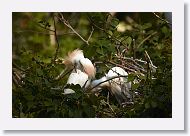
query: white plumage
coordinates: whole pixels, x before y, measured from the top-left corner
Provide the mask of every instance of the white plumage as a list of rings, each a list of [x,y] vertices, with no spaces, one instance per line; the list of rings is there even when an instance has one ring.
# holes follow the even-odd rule
[[[108,71],[108,73],[103,77],[98,80],[91,81],[95,76],[96,71],[94,66],[91,61],[87,58],[85,58],[82,50],[77,49],[73,51],[67,54],[69,55],[65,58],[64,63],[67,67],[69,69],[73,69],[67,81],[67,84],[74,84],[74,85],[78,84],[82,87],[80,88],[85,88],[89,87],[90,84],[92,88],[93,87],[96,87],[91,91],[96,91],[104,89],[102,88],[107,88],[116,98],[120,105],[121,104],[122,105],[129,101],[131,98],[129,91],[131,87],[131,83],[128,83],[127,81],[127,77],[128,73],[123,69],[120,67],[114,67]],[[75,93],[75,91],[71,89],[67,88],[65,89],[64,90],[64,94],[68,94]]]
[[[97,91],[103,89],[103,88],[107,88],[116,98],[118,102],[122,105],[129,101],[131,98],[130,92],[129,91],[131,88],[131,82],[127,83],[127,77],[128,73],[123,69],[119,67],[112,67],[114,68],[110,69],[106,75],[98,80],[96,80],[92,81],[91,86],[94,87],[93,91]],[[118,76],[122,76],[123,77],[118,77]],[[101,84],[98,86],[96,85]],[[118,78],[115,78],[116,77]],[[96,86],[98,87],[95,87]]]
[[[64,63],[69,69],[73,69],[73,70],[68,79],[67,84],[75,84],[73,85],[79,84],[80,86],[85,88],[88,87],[91,81],[91,79],[95,77],[95,68],[91,61],[87,58],[85,58],[82,50],[77,49],[69,53],[64,62]],[[76,93],[75,92],[75,91],[71,89],[64,89],[64,94]]]
[[[90,82],[89,78],[88,80],[88,75],[80,70],[78,69],[77,69],[73,71],[70,75],[67,81],[67,84],[72,84],[77,85],[78,83],[81,87],[81,88],[85,87],[84,88],[87,86],[89,86]],[[75,91],[71,89],[64,89],[64,94],[68,94],[75,93]]]

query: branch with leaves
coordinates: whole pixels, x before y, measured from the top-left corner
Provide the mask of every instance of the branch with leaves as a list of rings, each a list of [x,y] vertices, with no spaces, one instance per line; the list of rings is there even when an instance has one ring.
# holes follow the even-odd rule
[[[153,12],[153,13],[157,18],[166,23],[170,25],[172,25],[172,23],[171,23],[165,19],[164,19],[157,14],[158,13]]]
[[[57,17],[60,21],[64,23],[65,27],[66,26],[74,32],[80,39],[88,45],[89,45],[90,38],[91,38],[94,31],[94,30],[93,26],[89,36],[87,40],[84,40],[86,39],[82,37],[71,25],[68,21],[68,20],[65,19],[62,13],[59,13],[60,17],[58,15]]]

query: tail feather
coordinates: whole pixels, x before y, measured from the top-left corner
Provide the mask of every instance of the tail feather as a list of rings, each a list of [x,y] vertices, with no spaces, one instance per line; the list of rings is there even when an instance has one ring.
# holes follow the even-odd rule
[[[116,85],[111,87],[111,90],[112,94],[113,94],[120,105],[124,105],[128,103],[129,102],[131,102],[132,98],[128,88],[127,88],[125,84],[121,84],[123,85]]]

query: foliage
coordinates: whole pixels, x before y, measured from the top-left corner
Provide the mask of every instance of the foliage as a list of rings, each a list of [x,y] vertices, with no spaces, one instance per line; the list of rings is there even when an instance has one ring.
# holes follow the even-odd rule
[[[170,28],[166,22],[157,18],[151,13],[118,13],[114,14],[106,13],[61,13],[69,23],[87,43],[78,36],[58,18],[59,13],[13,13],[13,73],[12,106],[12,116],[15,118],[61,118],[65,117],[102,118],[113,117],[128,118],[139,118],[172,117],[172,33]],[[142,76],[125,68],[129,73],[128,81],[132,81],[133,104],[123,107],[118,104],[114,96],[107,91],[109,90],[103,90],[97,94],[91,93],[84,93],[79,85],[71,85],[70,88],[74,89],[77,93],[66,95],[63,94],[63,89],[67,82],[68,74],[57,80],[54,79],[66,68],[61,62],[62,58],[67,55],[67,52],[77,48],[82,49],[86,57],[96,64],[97,73],[96,78],[100,78],[113,66],[124,66],[128,64],[124,58],[143,59],[148,64],[143,64],[146,70]],[[151,70],[145,51],[147,51],[154,65],[157,66],[156,72]],[[163,13],[158,14],[164,18]],[[57,34],[55,37],[55,26]],[[60,89],[52,89],[58,87]],[[59,42],[59,49],[57,46]],[[57,41],[55,40],[57,36]],[[136,80],[139,82],[134,82]]]

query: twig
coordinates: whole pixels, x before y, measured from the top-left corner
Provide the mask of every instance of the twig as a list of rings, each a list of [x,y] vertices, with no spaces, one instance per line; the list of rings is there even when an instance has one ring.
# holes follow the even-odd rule
[[[63,22],[67,27],[70,28],[82,41],[85,42],[87,45],[89,45],[88,40],[85,40],[70,24],[63,16],[60,12],[61,18],[57,16],[57,17],[60,21]],[[89,37],[91,37],[90,35]],[[91,34],[90,34],[91,35]]]
[[[147,56],[148,60],[148,62],[152,63],[152,62],[149,55],[148,54],[146,50],[145,51],[145,55]]]
[[[163,21],[168,24],[172,25],[170,22],[162,18],[154,12],[153,13],[156,17],[162,21]]]
[[[90,34],[87,40],[88,43],[90,39],[91,38],[94,31],[94,29],[92,25],[92,29]]]
[[[147,61],[136,59],[125,57],[121,57],[116,54],[115,57],[119,59],[125,59],[123,60],[127,61],[124,65],[120,65],[120,67],[123,67],[125,70],[125,68],[129,68],[129,70],[133,69],[133,70],[145,72],[146,73],[147,72],[144,67],[137,63],[138,62],[143,63],[145,66],[147,63]],[[155,67],[151,60],[149,55],[148,54],[146,50],[145,52],[145,56],[146,54],[145,58],[146,56],[150,62],[149,66],[150,64],[150,66],[153,70],[157,68],[156,65]],[[113,64],[119,66],[119,64],[113,63],[115,62],[110,62]],[[127,65],[127,67],[124,66]]]
[[[149,55],[148,54],[146,50],[145,49],[145,54],[147,57],[149,61],[152,68],[157,68],[156,65],[155,67],[151,60]]]
[[[63,75],[65,71],[64,70],[54,79],[56,80],[60,79],[62,75]]]
[[[23,84],[24,83],[22,79],[24,78],[24,74],[21,73],[21,71],[18,71],[21,69],[13,68],[12,74],[13,80],[14,83],[19,87],[21,87]],[[22,70],[22,72],[23,72],[23,71]]]
[[[23,69],[13,62],[12,65],[18,69],[23,72],[27,71]]]
[[[137,61],[141,63],[147,64],[147,62],[143,60],[139,59],[134,59],[134,61]]]
[[[116,116],[116,114],[114,110],[109,103],[109,92],[108,90],[107,101],[108,102],[105,102],[109,107],[115,116]]]
[[[109,103],[109,92],[108,90],[107,99],[107,103]]]
[[[143,71],[143,72],[146,72],[143,66],[143,67],[132,59],[130,59],[131,62],[127,62],[124,65],[128,65],[131,68],[138,70],[138,71]],[[120,59],[128,60],[126,59],[126,57],[117,58],[120,60]],[[131,62],[132,62],[132,63]],[[134,63],[134,64],[133,64]]]
[[[134,64],[143,69],[144,69],[142,66],[135,61],[136,59],[135,60],[131,58],[123,57],[122,58],[122,59],[129,60],[133,62]]]
[[[73,69],[72,69],[68,71],[64,74],[65,71],[64,70],[53,80],[58,80],[62,78],[71,72]]]
[[[56,28],[55,17],[53,15],[54,28],[54,34],[56,39],[57,45],[56,51],[53,62],[55,62],[55,61],[57,57],[60,45],[59,46],[59,41],[58,41]]]
[[[138,71],[146,72],[144,68],[138,67],[137,65],[130,63],[125,63],[127,66]]]
[[[122,68],[135,73],[136,71],[127,67],[124,66],[110,61],[106,61],[109,63],[117,66],[122,67]]]
[[[15,76],[13,74],[12,78],[13,80],[13,84],[14,82],[17,87],[21,87],[21,86],[18,82]]]
[[[158,32],[154,32],[148,36],[142,41],[141,42],[137,47],[138,48],[146,41],[151,37],[157,33]]]
[[[118,39],[109,33],[104,29],[98,26],[94,23],[90,17],[88,17],[88,18],[92,25],[96,27],[97,28],[110,36],[115,40],[124,46],[125,46],[122,42],[122,41]]]

